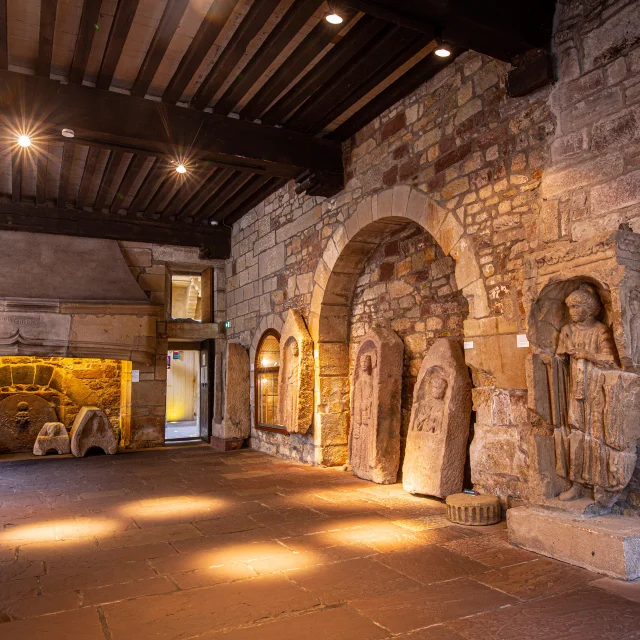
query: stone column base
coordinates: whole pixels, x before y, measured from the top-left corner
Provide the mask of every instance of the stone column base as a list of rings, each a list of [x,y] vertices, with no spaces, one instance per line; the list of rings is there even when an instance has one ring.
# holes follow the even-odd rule
[[[244,444],[245,440],[241,438],[232,438],[228,439],[212,436],[210,442],[211,446],[215,451],[220,452],[236,450],[241,449]]]
[[[596,572],[627,581],[640,578],[640,521],[621,516],[607,515],[594,518],[583,518],[570,513],[527,507],[519,507],[508,510],[507,515],[509,541],[516,546]]]

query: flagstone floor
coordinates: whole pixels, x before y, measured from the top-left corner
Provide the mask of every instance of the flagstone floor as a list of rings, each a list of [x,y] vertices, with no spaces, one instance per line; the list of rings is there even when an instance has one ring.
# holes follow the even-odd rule
[[[630,640],[640,638],[640,584],[624,584],[508,546],[504,525],[478,529],[449,525],[439,501],[410,496],[399,486],[376,486],[339,470],[310,468],[249,451],[215,453],[203,445],[98,457],[0,461],[0,640],[188,640],[295,640],[303,638],[374,640],[397,637],[406,640]]]

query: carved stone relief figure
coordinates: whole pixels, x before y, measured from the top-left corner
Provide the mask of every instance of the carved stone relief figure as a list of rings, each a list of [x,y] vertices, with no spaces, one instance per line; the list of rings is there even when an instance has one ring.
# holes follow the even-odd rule
[[[396,334],[386,327],[375,327],[366,334],[361,343],[354,362],[351,402],[351,419],[349,439],[349,458],[354,474],[361,478],[384,484],[394,483],[397,477],[400,451],[400,421],[403,344]]]
[[[0,452],[32,451],[34,444],[42,426],[48,422],[56,422],[58,418],[52,405],[43,398],[35,394],[23,393],[16,393],[8,396],[0,401]]]
[[[313,350],[313,343],[301,314],[296,310],[289,310],[280,338],[280,368],[278,384],[278,422],[287,429],[288,433],[307,433],[312,424],[313,416],[314,361]]]
[[[640,290],[634,288],[630,293],[628,302],[630,314],[629,329],[630,329],[631,349],[632,358],[634,366],[640,365]]]
[[[471,385],[463,353],[458,343],[443,338],[436,341],[423,360],[415,387],[403,466],[403,488],[408,492],[443,497],[462,491],[467,444],[471,417]]]
[[[294,338],[290,338],[285,347],[281,368],[281,376],[284,384],[280,385],[283,391],[282,395],[279,399],[280,407],[280,417],[281,423],[290,433],[295,431],[297,418],[299,375],[300,366],[299,361],[299,350],[297,342]]]

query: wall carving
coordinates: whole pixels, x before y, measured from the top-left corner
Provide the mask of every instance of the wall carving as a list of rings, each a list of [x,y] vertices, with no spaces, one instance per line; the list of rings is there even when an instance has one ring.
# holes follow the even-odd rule
[[[289,310],[281,335],[280,344],[280,368],[278,386],[278,422],[285,427],[289,433],[307,433],[311,427],[313,418],[314,361],[313,356],[313,342],[309,334],[301,314],[295,310]]]
[[[443,497],[462,491],[466,452],[471,416],[471,384],[461,348],[458,343],[443,338],[436,341],[427,353],[422,363],[414,391],[414,397],[403,466],[403,487],[408,492]]]
[[[371,329],[363,338],[356,355],[351,400],[351,425],[349,437],[349,460],[355,476],[381,484],[395,483],[398,471],[400,454],[400,438],[403,343],[395,333],[386,327],[378,326]]]

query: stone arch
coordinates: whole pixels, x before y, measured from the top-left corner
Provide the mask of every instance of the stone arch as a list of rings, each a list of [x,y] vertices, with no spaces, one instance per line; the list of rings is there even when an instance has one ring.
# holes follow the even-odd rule
[[[315,356],[315,395],[314,443],[317,464],[331,465],[343,463],[346,459],[347,446],[349,393],[348,369],[349,365],[348,336],[352,294],[364,261],[377,246],[382,236],[394,226],[400,226],[412,221],[430,233],[445,253],[454,259],[456,283],[469,303],[469,318],[478,320],[489,315],[489,305],[478,258],[473,244],[457,214],[438,206],[423,191],[408,185],[397,186],[367,197],[360,202],[355,213],[336,229],[329,240],[315,272],[309,320],[309,330],[316,346]]]

